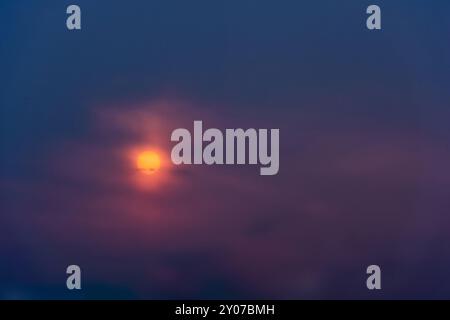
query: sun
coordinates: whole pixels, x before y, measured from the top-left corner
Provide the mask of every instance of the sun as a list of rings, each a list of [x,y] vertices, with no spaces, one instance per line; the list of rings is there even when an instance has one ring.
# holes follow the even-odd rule
[[[136,163],[137,169],[147,175],[153,174],[160,169],[161,165],[161,160],[159,154],[153,151],[145,151],[140,153],[139,154],[136,161]]]

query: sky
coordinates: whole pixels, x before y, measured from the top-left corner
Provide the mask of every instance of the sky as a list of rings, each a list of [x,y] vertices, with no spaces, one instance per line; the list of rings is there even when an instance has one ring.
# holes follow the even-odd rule
[[[447,0],[349,1],[161,1],[157,0],[61,1],[6,0],[0,2],[0,299],[450,299],[450,126],[450,4]],[[192,130],[194,120],[202,120],[204,128],[280,128],[280,172],[273,176],[259,176],[259,166],[175,166],[170,162],[171,132],[178,127]],[[151,177],[135,170],[135,155],[149,147],[161,152],[163,167]],[[382,271],[382,291],[369,291],[366,287],[366,266],[378,264]],[[382,31],[369,31],[366,27],[366,8],[375,3],[382,9]],[[70,31],[66,28],[66,7],[72,3],[81,6],[82,30]],[[82,271],[82,291],[66,290],[67,265],[78,264]]]

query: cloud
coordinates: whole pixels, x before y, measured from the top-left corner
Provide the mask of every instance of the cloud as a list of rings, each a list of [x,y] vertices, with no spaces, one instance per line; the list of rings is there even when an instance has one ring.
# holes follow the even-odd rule
[[[343,274],[349,277],[348,296],[364,295],[358,283],[365,264],[380,261],[395,266],[399,255],[406,261],[417,259],[416,252],[409,252],[409,243],[422,243],[423,255],[436,234],[444,234],[445,230],[436,224],[442,217],[442,210],[434,208],[425,193],[449,185],[450,175],[444,164],[450,160],[450,155],[430,140],[410,132],[386,132],[382,135],[369,130],[356,133],[350,129],[329,126],[326,130],[302,130],[299,122],[285,121],[281,127],[280,175],[262,178],[256,168],[243,166],[200,166],[178,167],[169,164],[154,176],[161,175],[154,185],[146,185],[144,179],[154,179],[136,172],[132,156],[139,148],[154,147],[169,155],[171,144],[168,137],[174,128],[191,126],[194,119],[202,119],[209,126],[224,127],[233,121],[214,112],[205,113],[206,107],[180,101],[158,100],[137,105],[100,107],[95,109],[88,138],[64,141],[41,160],[45,165],[43,178],[19,185],[9,191],[12,197],[23,201],[6,207],[19,218],[7,223],[23,233],[33,226],[34,242],[23,237],[21,250],[33,252],[31,282],[52,281],[65,265],[74,263],[82,266],[92,283],[126,289],[130,296],[150,298],[183,297],[260,298],[337,297]],[[239,120],[250,128],[253,122],[244,117]],[[440,203],[447,206],[449,201],[441,197]]]

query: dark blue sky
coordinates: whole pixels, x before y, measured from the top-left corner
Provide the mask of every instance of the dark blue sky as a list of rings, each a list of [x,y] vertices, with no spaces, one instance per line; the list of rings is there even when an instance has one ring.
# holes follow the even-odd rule
[[[375,297],[450,297],[448,234],[450,199],[450,126],[450,4],[447,0],[421,1],[216,1],[46,1],[1,1],[0,6],[0,179],[1,183],[0,248],[0,299],[15,296],[27,298],[74,297],[64,289],[66,265],[78,260],[88,278],[82,297],[169,298],[331,298],[371,298],[364,287],[365,267],[376,262],[386,269],[385,291]],[[281,128],[280,175],[266,180],[247,169],[200,168],[176,174],[177,185],[152,195],[127,186],[127,166],[116,154],[138,141],[168,145],[164,134],[179,125],[189,127],[194,119],[206,120],[206,125]],[[371,32],[365,28],[366,7],[377,3],[382,9],[382,31]],[[77,3],[82,9],[82,31],[68,31],[65,26],[67,5]],[[156,220],[147,221],[148,213],[158,207]]]

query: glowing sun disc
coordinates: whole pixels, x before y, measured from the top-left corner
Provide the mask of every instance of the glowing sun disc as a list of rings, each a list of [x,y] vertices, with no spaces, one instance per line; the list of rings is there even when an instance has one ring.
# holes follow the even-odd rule
[[[144,151],[146,152],[142,152],[138,155],[136,163],[137,169],[145,174],[152,174],[159,170],[161,166],[161,161],[160,157],[157,152],[149,151]]]

